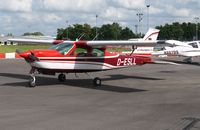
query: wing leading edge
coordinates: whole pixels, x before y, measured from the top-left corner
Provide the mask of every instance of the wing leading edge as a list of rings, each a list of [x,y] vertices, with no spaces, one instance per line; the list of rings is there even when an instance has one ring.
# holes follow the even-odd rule
[[[157,41],[132,41],[128,40],[124,41],[119,41],[115,40],[117,41],[86,41],[86,44],[90,46],[108,46],[106,45],[116,46],[123,45],[121,46],[125,45],[124,46],[128,45],[137,46],[154,46],[159,42]]]

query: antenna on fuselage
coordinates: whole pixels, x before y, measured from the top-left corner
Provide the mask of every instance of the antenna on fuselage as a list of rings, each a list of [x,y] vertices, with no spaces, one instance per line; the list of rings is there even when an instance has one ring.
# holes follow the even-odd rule
[[[86,33],[83,33],[79,35],[76,39],[76,41],[80,41],[81,39],[85,34]]]

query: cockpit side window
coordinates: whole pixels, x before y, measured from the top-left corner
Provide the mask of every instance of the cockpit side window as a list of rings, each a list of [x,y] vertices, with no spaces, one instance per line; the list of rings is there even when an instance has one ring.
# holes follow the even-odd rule
[[[63,44],[59,44],[51,47],[50,49],[56,50],[60,53],[64,55],[66,55],[67,52],[71,49],[73,45],[71,44],[65,43],[61,43]]]
[[[104,52],[102,50],[95,48],[92,50],[92,56],[96,57],[100,57],[104,56]]]
[[[194,48],[198,48],[198,46],[196,42],[192,42],[194,43],[189,43],[189,45],[190,45]]]

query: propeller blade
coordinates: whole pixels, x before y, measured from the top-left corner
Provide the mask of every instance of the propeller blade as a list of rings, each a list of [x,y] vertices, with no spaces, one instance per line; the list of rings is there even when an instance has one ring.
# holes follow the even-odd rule
[[[29,54],[28,57],[33,61],[39,61],[39,59],[33,55],[31,54]]]
[[[18,55],[24,58],[26,58],[24,59],[28,62],[40,61],[39,60],[35,55],[34,57],[34,54],[28,51],[26,52],[27,51],[24,52],[20,50],[17,49],[16,52]]]

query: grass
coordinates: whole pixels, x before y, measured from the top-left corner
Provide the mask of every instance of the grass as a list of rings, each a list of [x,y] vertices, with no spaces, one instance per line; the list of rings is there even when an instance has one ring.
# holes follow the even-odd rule
[[[1,46],[0,47],[0,53],[9,53],[17,51],[16,50],[16,49],[24,51],[28,50],[37,49],[47,49],[51,46],[49,45],[3,45]]]
[[[15,50],[17,49],[23,51],[37,49],[47,49],[51,46],[53,45],[41,45],[37,44],[35,45],[0,45],[0,53],[9,53],[17,51]],[[118,52],[127,51],[131,51],[131,49],[129,48],[118,48],[120,47],[116,48],[115,47],[113,48],[107,48],[107,51],[112,52]]]
[[[118,48],[114,47],[112,48],[107,48],[107,51],[112,52],[120,52],[129,51],[133,51],[129,48],[122,48],[124,47]]]

